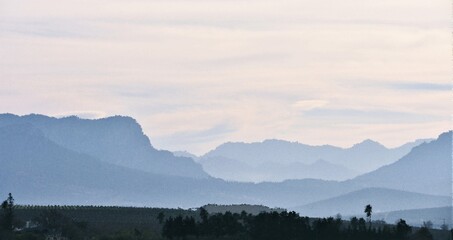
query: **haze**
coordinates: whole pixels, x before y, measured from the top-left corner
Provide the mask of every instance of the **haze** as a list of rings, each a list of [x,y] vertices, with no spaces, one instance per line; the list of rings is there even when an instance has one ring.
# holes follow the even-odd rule
[[[125,1],[115,0],[65,1],[0,0],[0,110],[17,114],[40,113],[55,116],[76,115],[87,118],[96,118],[118,114],[132,116],[142,124],[153,145],[160,149],[183,150],[201,154],[227,141],[259,141],[272,138],[315,144],[330,144],[347,147],[369,137],[390,147],[420,138],[432,138],[451,127],[451,2],[444,0],[430,1],[412,0],[390,1],[336,1],[332,0],[318,1],[219,1]]]

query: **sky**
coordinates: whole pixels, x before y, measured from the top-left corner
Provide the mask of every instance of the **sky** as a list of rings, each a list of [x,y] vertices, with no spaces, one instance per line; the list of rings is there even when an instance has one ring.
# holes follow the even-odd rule
[[[451,2],[446,0],[342,0],[97,0],[0,0],[0,111],[22,115],[36,113],[57,116],[77,115],[84,118],[99,118],[115,115],[127,115],[136,118],[156,149],[185,150],[200,155],[225,142],[232,141],[252,142],[267,139],[282,139],[315,145],[328,144],[346,147],[366,139],[373,139],[391,148],[419,138],[432,138],[452,128]]]

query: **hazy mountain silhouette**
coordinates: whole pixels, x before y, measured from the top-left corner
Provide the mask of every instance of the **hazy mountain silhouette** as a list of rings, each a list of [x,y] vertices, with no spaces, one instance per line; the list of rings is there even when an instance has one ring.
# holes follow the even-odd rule
[[[278,182],[290,179],[310,178],[328,180],[343,180],[352,178],[358,175],[358,173],[343,166],[330,163],[321,159],[309,164],[307,164],[296,162],[286,164],[282,164],[274,162],[263,163],[256,166],[252,166],[237,160],[223,157],[216,157],[214,158],[204,158],[200,160],[204,170],[213,176],[223,179],[232,181],[251,182],[271,181]]]
[[[447,196],[452,196],[452,130],[441,134],[437,139],[428,143],[424,143],[414,148],[406,155],[396,162],[380,168],[374,171],[358,177],[350,181],[365,187],[380,187],[398,189],[408,191]]]
[[[0,115],[0,191],[13,193],[19,203],[34,204],[73,204],[118,205],[178,207],[196,207],[211,203],[220,204],[258,204],[274,207],[313,206],[311,211],[300,209],[314,215],[342,212],[341,204],[346,204],[344,209],[356,213],[351,204],[357,199],[364,200],[375,198],[374,210],[389,211],[398,209],[421,208],[440,206],[446,198],[442,196],[430,196],[421,194],[404,192],[381,188],[391,188],[422,193],[426,192],[451,197],[451,143],[452,132],[442,133],[438,139],[416,147],[400,160],[382,168],[349,181],[328,181],[312,179],[296,180],[288,180],[281,182],[243,183],[226,181],[208,177],[188,158],[178,158],[186,164],[192,163],[186,176],[177,176],[180,172],[170,169],[175,166],[184,171],[184,165],[179,165],[177,158],[165,151],[163,155],[171,158],[158,158],[160,152],[153,148],[137,123],[131,118],[115,117],[98,120],[82,120],[74,117],[59,119],[38,115],[20,117],[13,115]],[[331,199],[338,201],[318,212],[314,207]],[[121,158],[112,156],[116,153],[123,157],[128,157],[123,151],[131,153],[131,165],[126,167],[129,163]],[[152,168],[137,169],[140,164],[149,163]],[[324,166],[327,162],[319,161],[314,166]],[[406,199],[405,207],[399,199]],[[324,212],[331,207],[338,210]],[[147,157],[142,163],[142,155]],[[166,165],[160,169],[160,164]]]
[[[359,216],[363,215],[364,206],[371,204],[373,208],[373,213],[386,212],[397,210],[401,210],[421,208],[443,207],[451,205],[451,197],[445,196],[437,196],[410,192],[381,188],[366,188],[339,196],[317,202],[294,208],[296,210],[304,215],[315,216],[335,216],[335,214],[339,213],[343,215],[355,215]]]
[[[191,178],[184,178],[153,174],[124,167],[104,162],[86,154],[81,154],[58,145],[45,137],[39,129],[29,124],[11,125],[0,128],[0,190],[13,192],[18,201],[34,204],[117,204],[125,205],[136,204],[141,201],[146,202],[168,201],[171,206],[172,200],[168,196],[183,197],[179,195],[185,187],[197,186]],[[196,195],[197,189],[192,189]]]
[[[128,117],[118,116],[95,120],[81,119],[77,117],[56,118],[35,114],[23,116],[18,116],[10,114],[0,114],[0,127],[15,124],[31,124],[42,132],[45,137],[63,147],[80,153],[84,153],[103,161],[117,165],[154,173],[201,178],[208,177],[199,164],[195,163],[191,158],[179,157],[175,157],[171,152],[167,151],[157,150],[153,148],[148,138],[143,132],[140,125],[132,118]]]
[[[192,158],[194,160],[198,160],[198,156],[197,156],[194,154],[190,153],[186,151],[173,151],[173,155],[179,157],[185,157]]]
[[[151,173],[120,166],[99,160],[95,157],[68,149],[47,138],[41,130],[27,122],[23,124],[10,124],[0,128],[0,190],[6,192],[13,192],[19,203],[34,204],[75,204],[153,206],[172,207],[194,207],[211,203],[224,204],[240,203],[257,204],[262,204],[270,206],[292,206],[319,200],[348,191],[352,187],[333,182],[314,180],[286,181],[281,183],[262,183],[258,184],[227,182],[219,179],[207,178],[193,178]]]
[[[376,169],[380,167],[394,162],[409,152],[411,148],[429,140],[419,140],[405,144],[397,148],[390,149],[372,140],[366,140],[349,148],[341,148],[328,145],[318,146],[312,146],[295,142],[290,142],[279,140],[266,140],[262,142],[250,143],[226,143],[219,146],[215,149],[200,157],[198,161],[202,164],[204,169],[212,176],[238,181],[280,181],[284,179],[292,179],[315,178],[330,180],[345,180]],[[315,167],[321,163],[324,167]],[[269,169],[275,170],[271,172],[267,171]],[[321,158],[323,161],[317,163]]]

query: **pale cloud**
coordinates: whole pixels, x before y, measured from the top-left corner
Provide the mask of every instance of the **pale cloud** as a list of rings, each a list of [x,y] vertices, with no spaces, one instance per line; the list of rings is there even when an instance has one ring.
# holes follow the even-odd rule
[[[59,118],[72,116],[76,116],[80,118],[87,119],[99,119],[104,118],[108,116],[105,112],[99,111],[70,111],[72,112],[67,112],[59,113],[51,115],[52,116]]]
[[[314,109],[309,111],[304,112],[304,116],[312,118],[318,120],[330,121],[341,124],[345,124],[346,123],[351,124],[355,123],[358,124],[362,124],[366,123],[371,124],[392,124],[422,122],[430,122],[442,120],[449,120],[448,116],[434,116],[432,115],[408,112],[399,112],[391,111],[383,109],[379,110],[370,109],[366,110],[348,109]]]
[[[208,128],[197,130],[193,130],[187,131],[175,132],[169,135],[164,136],[159,139],[163,144],[173,145],[182,149],[189,147],[196,152],[200,152],[205,150],[199,146],[204,143],[211,144],[215,142],[219,144],[217,141],[223,138],[236,130],[231,124],[223,123]]]
[[[451,91],[452,89],[452,84],[444,84],[438,83],[424,82],[404,83],[400,83],[396,82],[388,85],[391,89],[392,88],[403,90],[425,91]]]
[[[295,103],[292,105],[296,108],[300,110],[305,111],[314,109],[322,107],[329,103],[327,102],[329,101],[321,100],[300,100]]]
[[[241,1],[173,0],[76,0],[61,1],[51,0],[34,1],[28,0],[0,1],[0,57],[0,84],[0,110],[20,114],[34,112],[52,115],[71,114],[93,118],[111,115],[129,115],[135,117],[158,149],[187,150],[200,154],[225,141],[260,141],[267,138],[279,138],[315,144],[327,143],[345,146],[366,138],[372,138],[393,145],[417,138],[433,137],[443,130],[451,129],[449,118],[453,110],[450,93],[451,63],[450,2],[445,0],[428,1],[424,0],[381,1],[369,0],[322,1],[294,0],[274,1],[252,0]]]

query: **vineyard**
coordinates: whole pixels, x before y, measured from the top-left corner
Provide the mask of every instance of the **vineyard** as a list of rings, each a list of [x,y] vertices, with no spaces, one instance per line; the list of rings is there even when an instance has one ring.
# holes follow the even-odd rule
[[[156,233],[160,233],[162,226],[158,219],[159,213],[166,217],[187,216],[198,218],[198,212],[193,210],[175,209],[136,207],[97,206],[40,206],[18,205],[15,208],[15,216],[20,222],[24,223],[28,221],[32,222],[36,220],[40,215],[45,214],[50,211],[54,211],[75,222],[84,223],[92,231],[106,233],[111,233],[136,229],[140,231],[151,231]]]

